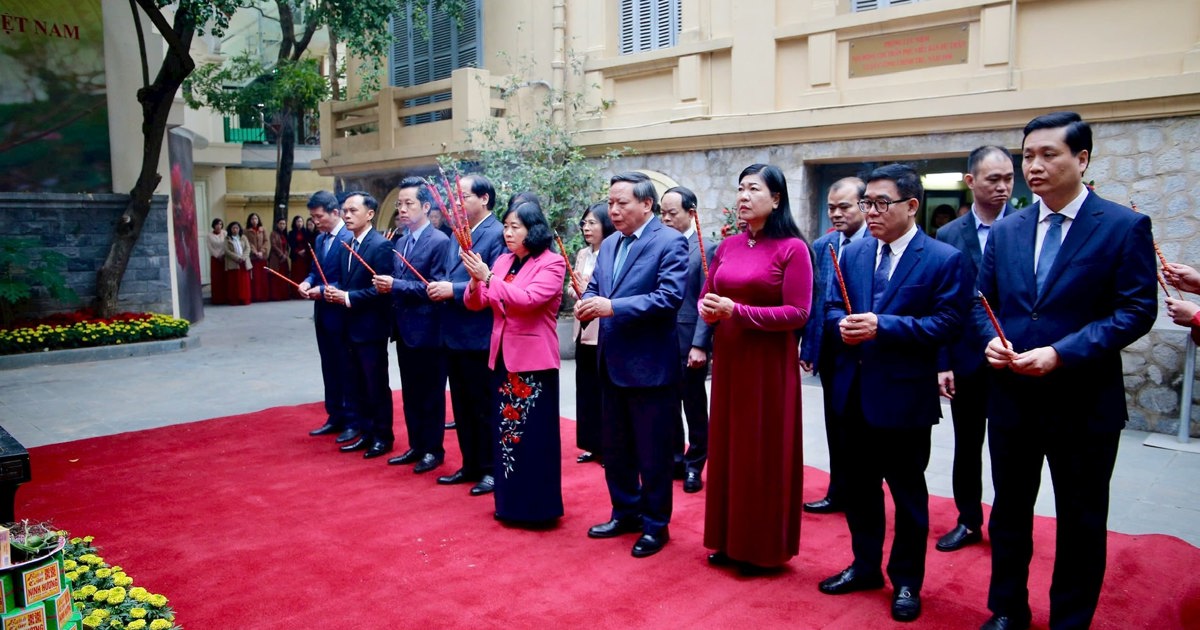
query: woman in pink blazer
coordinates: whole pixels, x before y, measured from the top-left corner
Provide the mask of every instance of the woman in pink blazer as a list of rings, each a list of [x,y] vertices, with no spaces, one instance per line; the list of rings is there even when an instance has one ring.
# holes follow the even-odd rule
[[[474,251],[462,250],[460,256],[471,277],[463,299],[468,308],[476,310],[492,307],[493,319],[489,361],[496,382],[495,457],[497,468],[494,494],[497,520],[544,527],[564,515],[561,488],[561,455],[559,415],[559,348],[556,327],[565,274],[565,261],[552,249],[553,235],[537,201],[526,201],[507,211],[503,216],[504,238],[510,253],[500,255],[491,270]]]

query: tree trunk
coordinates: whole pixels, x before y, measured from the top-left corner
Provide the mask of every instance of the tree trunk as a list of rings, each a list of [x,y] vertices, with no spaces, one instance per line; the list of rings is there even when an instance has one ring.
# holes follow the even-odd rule
[[[187,51],[195,29],[177,16],[174,30],[183,46],[179,49],[173,46],[169,47],[154,82],[138,91],[137,97],[142,109],[143,154],[141,170],[125,210],[114,226],[112,242],[104,263],[97,272],[97,283],[94,307],[99,317],[109,317],[116,313],[121,282],[133,250],[139,239],[151,206],[152,197],[161,179],[158,169],[169,115],[176,93],[184,80],[194,68],[194,63]]]
[[[281,219],[288,220],[288,210],[290,194],[290,188],[294,167],[295,131],[295,121],[296,115],[291,107],[285,107],[277,113],[278,131],[276,140],[278,149],[277,171],[273,207],[273,223]]]
[[[331,98],[336,101],[342,99],[338,63],[338,53],[337,49],[338,41],[336,34],[333,28],[329,26],[328,30],[330,67],[329,70],[329,79],[331,90]]]

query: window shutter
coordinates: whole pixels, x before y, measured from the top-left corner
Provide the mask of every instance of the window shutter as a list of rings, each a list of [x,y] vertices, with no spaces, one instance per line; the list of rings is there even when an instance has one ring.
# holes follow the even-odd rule
[[[619,54],[630,54],[674,46],[677,42],[677,37],[680,27],[680,0],[619,0],[619,31],[618,46]]]
[[[464,67],[479,67],[482,49],[480,22],[482,6],[479,0],[465,0],[461,26],[456,26],[449,16],[440,10],[435,11],[431,0],[407,0],[393,16],[393,42],[389,75],[391,84],[400,87],[409,87],[450,77],[453,70]],[[412,1],[425,2],[428,19],[428,33],[418,33],[412,29]],[[450,118],[450,109],[406,117],[404,121],[406,126]],[[405,101],[406,107],[450,100],[451,94],[447,92]]]

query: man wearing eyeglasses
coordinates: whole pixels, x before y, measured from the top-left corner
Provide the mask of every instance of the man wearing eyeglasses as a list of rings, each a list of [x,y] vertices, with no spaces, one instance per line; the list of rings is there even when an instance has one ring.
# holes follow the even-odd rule
[[[916,215],[924,195],[919,176],[911,167],[895,164],[877,168],[868,176],[865,195],[859,203],[871,236],[848,246],[839,260],[850,304],[836,286],[829,293],[825,326],[839,330],[841,343],[835,356],[832,403],[855,442],[848,451],[846,512],[855,560],[849,567],[819,583],[822,593],[837,595],[884,587],[881,569],[885,524],[882,483],[886,480],[895,505],[895,534],[886,571],[894,589],[890,614],[898,621],[913,621],[920,615],[929,519],[924,472],[929,460],[931,427],[940,420],[940,405],[937,381],[937,349],[957,336],[970,303],[971,284],[963,275],[960,251],[923,234],[916,226]]]

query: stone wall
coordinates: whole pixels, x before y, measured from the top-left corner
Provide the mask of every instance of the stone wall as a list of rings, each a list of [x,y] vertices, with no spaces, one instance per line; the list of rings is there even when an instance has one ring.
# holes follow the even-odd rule
[[[79,297],[76,304],[64,304],[40,295],[22,309],[21,316],[38,315],[71,310],[91,304],[96,295],[96,273],[107,255],[115,223],[126,207],[128,196],[115,194],[46,194],[0,193],[0,238],[15,237],[37,238],[39,247],[56,251],[67,256],[66,281]],[[119,295],[121,310],[172,313],[167,213],[168,198],[161,195],[154,198],[151,210],[124,276]]]
[[[661,172],[697,192],[706,233],[716,231],[723,221],[719,208],[732,205],[736,192],[736,175],[747,165],[758,162],[777,164],[787,175],[791,205],[804,234],[813,234],[824,205],[823,191],[817,191],[816,167],[824,164],[954,156],[963,156],[982,144],[999,144],[1017,150],[1021,144],[1021,128],[976,132],[935,134],[796,144],[626,156],[611,163],[609,172],[643,169]],[[1132,200],[1152,218],[1157,241],[1168,260],[1200,266],[1200,216],[1195,207],[1195,192],[1200,190],[1200,117],[1182,117],[1095,124],[1092,163],[1084,178],[1094,181],[1099,195],[1126,205]],[[1183,329],[1163,320],[1162,313],[1154,331],[1124,351],[1131,428],[1170,433],[1177,431],[1185,336]],[[1200,397],[1192,410],[1190,435],[1200,438]]]

